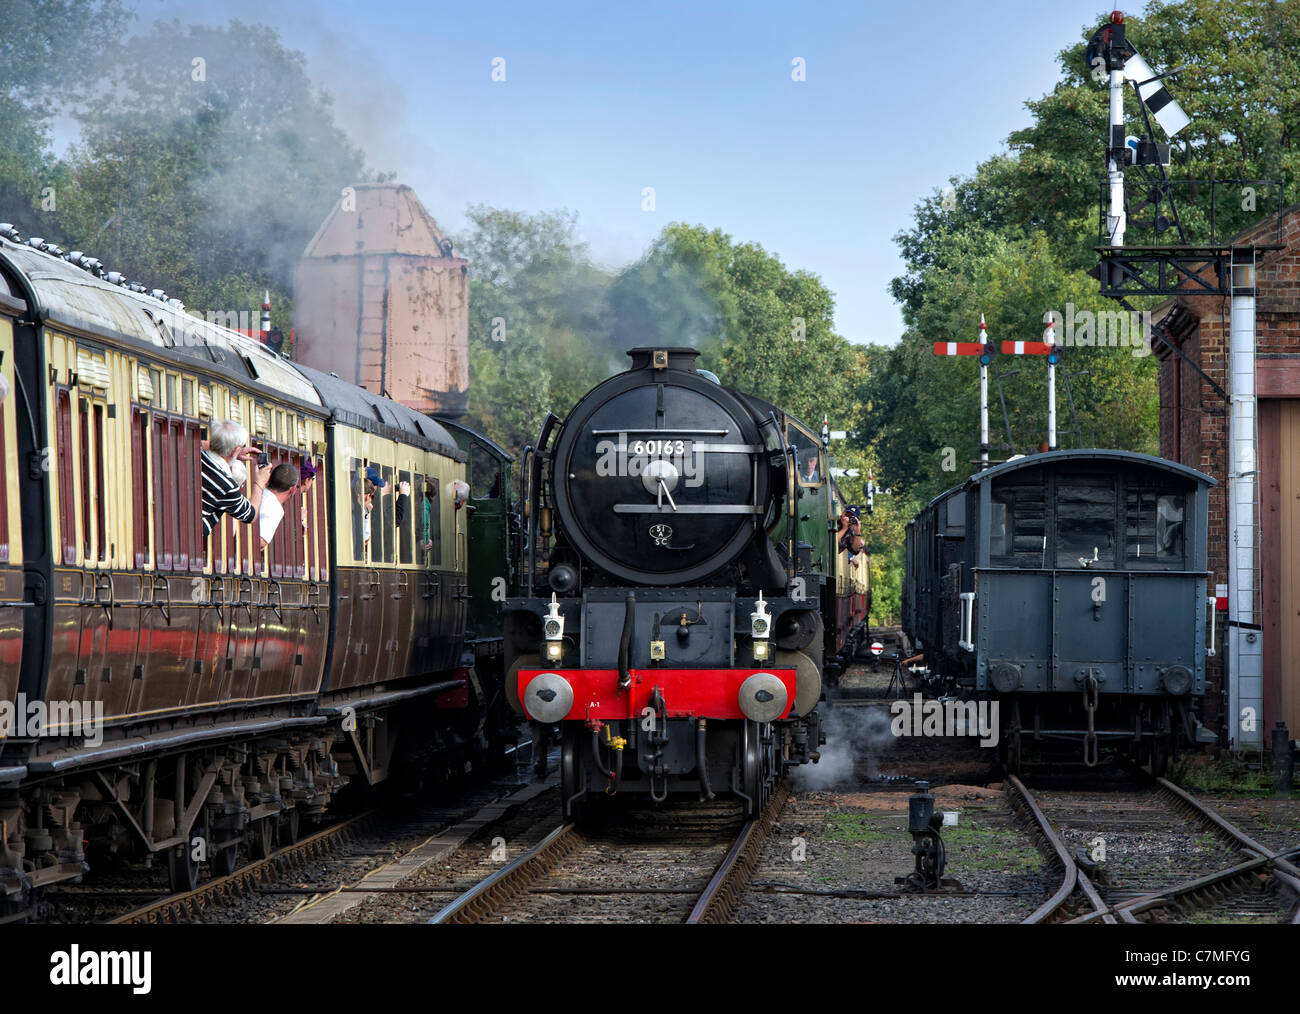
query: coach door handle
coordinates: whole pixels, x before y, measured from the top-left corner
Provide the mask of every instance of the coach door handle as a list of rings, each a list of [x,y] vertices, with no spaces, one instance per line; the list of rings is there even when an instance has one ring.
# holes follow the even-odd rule
[[[113,630],[113,610],[114,602],[111,575],[104,573],[96,573],[94,581],[94,604],[100,606],[104,611],[108,628]],[[100,598],[101,590],[107,590],[108,596],[106,600]]]
[[[224,624],[224,606],[225,602],[224,589],[224,577],[213,576],[209,580],[208,605],[214,607],[218,613],[219,624]]]
[[[170,608],[171,603],[170,584],[167,577],[154,573],[151,576],[151,587],[150,592],[151,600],[148,604],[149,608],[159,608],[167,627],[171,625]],[[158,594],[160,584],[166,595],[165,601],[160,600]]]
[[[377,589],[381,586],[381,581],[377,569],[371,569],[367,575],[367,586],[369,590],[367,594],[361,596],[362,599],[367,600],[373,599],[377,593]]]
[[[245,608],[248,620],[251,624],[253,618],[252,609],[254,593],[252,577],[239,577],[237,587],[237,593],[239,600],[234,604],[235,608]],[[248,597],[244,598],[244,590],[247,589]]]
[[[318,624],[321,622],[319,613],[320,601],[321,587],[319,582],[313,581],[308,584],[307,591],[307,600],[305,605],[300,608],[312,610]]]
[[[432,599],[439,596],[441,589],[441,575],[436,572],[426,573],[421,595],[425,599]]]
[[[407,572],[398,570],[397,575],[398,578],[396,586],[397,590],[390,594],[390,597],[395,600],[399,600],[405,598],[409,588],[409,580]]]
[[[273,579],[268,581],[267,589],[268,591],[268,599],[267,603],[272,609],[278,622],[283,624],[282,601],[282,591],[280,583]],[[270,599],[274,594],[274,602]]]

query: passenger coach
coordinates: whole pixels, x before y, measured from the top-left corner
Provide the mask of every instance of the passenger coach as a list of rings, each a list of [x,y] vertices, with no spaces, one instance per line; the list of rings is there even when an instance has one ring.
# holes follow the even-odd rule
[[[484,712],[501,687],[483,687],[463,644],[469,605],[466,452],[435,419],[319,372],[297,367],[253,340],[187,314],[178,302],[105,272],[98,261],[33,240],[22,245],[12,230],[0,242],[0,368],[7,391],[0,414],[0,706],[39,705],[67,718],[103,717],[92,737],[83,724],[0,732],[0,919],[25,915],[34,890],[83,874],[90,859],[159,857],[177,889],[193,885],[204,856],[216,875],[231,870],[240,844],[256,856],[296,837],[301,820],[314,820],[349,778],[372,784],[387,779],[401,735],[430,754],[445,749],[450,770],[462,772],[486,750]],[[224,518],[203,538],[199,453],[210,423],[221,418],[240,422],[272,463],[325,465],[309,491],[296,490],[270,546],[263,552],[255,526]],[[484,481],[508,501],[508,466],[488,451]],[[364,480],[372,468],[383,481],[367,519]],[[405,482],[411,493],[399,520],[397,500]]]

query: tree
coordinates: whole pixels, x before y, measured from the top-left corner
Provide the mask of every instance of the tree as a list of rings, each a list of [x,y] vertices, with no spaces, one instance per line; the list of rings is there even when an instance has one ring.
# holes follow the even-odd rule
[[[335,123],[329,96],[311,84],[302,54],[284,47],[274,31],[233,21],[225,27],[187,26],[176,21],[158,24],[114,51],[102,70],[72,109],[82,134],[65,162],[52,167],[58,178],[58,208],[30,226],[64,246],[89,251],[113,269],[179,297],[194,309],[249,310],[261,305],[264,286],[273,289],[273,321],[288,331],[293,265],[344,187],[367,177],[361,152]]]
[[[119,0],[3,0],[0,4],[0,162],[0,210],[25,234],[44,229],[41,203],[58,205],[58,181],[50,152],[52,122],[57,112],[83,93],[107,54],[116,48],[128,17]],[[42,195],[50,185],[55,190]]]
[[[532,215],[477,205],[468,210],[473,229],[456,243],[470,265],[470,393],[468,422],[513,452],[533,443],[547,411],[563,416],[589,388],[620,368],[605,338],[605,295],[610,276],[591,265],[585,244],[577,239],[576,216],[565,212]]]

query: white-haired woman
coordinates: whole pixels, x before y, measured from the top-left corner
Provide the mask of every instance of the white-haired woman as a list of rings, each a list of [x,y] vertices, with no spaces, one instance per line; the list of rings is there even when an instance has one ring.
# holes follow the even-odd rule
[[[211,425],[208,439],[202,453],[202,513],[205,538],[209,535],[221,514],[228,514],[239,522],[250,523],[257,518],[259,505],[271,471],[269,464],[255,470],[251,496],[246,497],[242,491],[242,481],[236,478],[234,468],[238,465],[243,472],[242,462],[255,457],[256,451],[248,445],[248,433],[245,427],[231,420],[221,420]]]

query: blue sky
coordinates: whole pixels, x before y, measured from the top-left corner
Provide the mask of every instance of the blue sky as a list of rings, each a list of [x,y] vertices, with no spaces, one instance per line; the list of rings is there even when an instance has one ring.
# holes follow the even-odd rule
[[[596,262],[614,268],[634,260],[665,224],[679,220],[718,228],[777,254],[788,265],[818,274],[835,294],[837,329],[851,341],[893,343],[903,330],[900,313],[888,294],[888,281],[903,270],[892,237],[909,223],[915,202],[1002,148],[1008,133],[1029,123],[1024,101],[1049,91],[1059,76],[1057,54],[1101,22],[1108,9],[1089,0],[893,3],[705,2],[652,4],[552,2],[421,3],[416,0],[134,0],[140,30],[158,17],[219,25],[232,18],[273,26],[289,46],[305,52],[313,79],[333,95],[341,123],[365,149],[373,168],[396,171],[448,232],[464,228],[466,205],[479,202],[526,211],[573,209]],[[506,81],[492,81],[493,59],[505,58]],[[792,60],[805,60],[806,82],[792,81]],[[655,189],[655,211],[641,209],[644,187]]]

